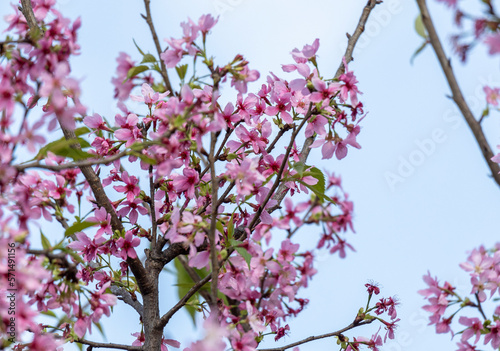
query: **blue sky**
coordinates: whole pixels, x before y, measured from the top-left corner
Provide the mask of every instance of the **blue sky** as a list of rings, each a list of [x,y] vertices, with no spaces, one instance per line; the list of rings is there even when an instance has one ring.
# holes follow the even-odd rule
[[[432,51],[428,48],[410,65],[410,57],[422,41],[412,28],[418,9],[413,1],[386,0],[373,12],[350,66],[357,75],[367,116],[362,123],[362,131],[358,138],[362,150],[350,149],[347,159],[322,161],[318,151],[310,162],[341,174],[344,187],[355,204],[355,234],[349,236],[357,251],[343,260],[323,255],[318,258],[316,266],[319,272],[303,295],[311,300],[308,308],[296,319],[290,322],[291,332],[284,343],[340,329],[352,321],[358,309],[366,304],[364,285],[370,279],[381,283],[383,295],[398,295],[401,302],[399,310],[400,326],[394,339],[383,349],[393,351],[431,349],[455,350],[449,335],[435,335],[433,326],[426,327],[427,315],[420,309],[424,301],[416,292],[425,287],[421,278],[428,270],[458,286],[463,293],[469,293],[468,276],[457,265],[466,259],[466,251],[481,244],[492,246],[495,242],[500,222],[500,190],[488,176],[488,170],[470,131],[447,95],[449,90]],[[319,62],[323,76],[332,76],[337,68],[346,44],[346,32],[353,31],[366,0],[304,2],[293,0],[190,0],[176,3],[152,1],[153,15],[161,39],[181,34],[179,23],[189,17],[196,19],[205,12],[222,15],[208,42],[211,51],[221,64],[241,52],[250,62],[251,68],[260,70],[262,80],[269,71],[281,74],[281,63],[292,63],[289,51],[320,38]],[[138,15],[144,11],[142,2],[128,0],[103,2],[94,0],[79,2],[64,0],[57,7],[72,19],[81,15],[83,23],[80,33],[82,55],[73,61],[73,75],[82,80],[83,102],[94,112],[112,118],[116,111],[110,79],[116,68],[115,60],[120,50],[138,58],[132,38],[144,49],[155,52],[146,24]],[[484,107],[483,85],[500,86],[498,60],[487,59],[483,48],[478,47],[466,67],[451,58],[464,94],[477,116]],[[109,342],[131,342],[130,332],[138,331],[135,315],[128,306],[115,307],[117,315],[104,323]],[[447,35],[451,27],[451,13],[431,0],[430,7],[447,52],[451,52]],[[172,320],[167,336],[181,341],[184,348],[191,337],[191,323],[183,314]],[[492,145],[500,144],[499,117],[494,114],[485,121],[486,132]],[[328,339],[301,346],[302,351],[332,349],[333,339]],[[171,278],[163,281],[165,309],[174,304]],[[359,329],[347,334],[371,336],[370,332]],[[300,233],[299,239],[307,244],[310,233]],[[11,11],[2,3],[2,14]],[[271,347],[275,343],[271,340],[262,346]]]

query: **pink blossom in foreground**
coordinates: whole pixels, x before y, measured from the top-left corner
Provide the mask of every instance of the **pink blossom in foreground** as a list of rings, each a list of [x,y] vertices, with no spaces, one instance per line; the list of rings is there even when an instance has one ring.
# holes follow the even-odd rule
[[[140,242],[140,240],[138,237],[134,237],[131,231],[127,231],[124,238],[119,238],[116,243],[116,246],[121,249],[120,254],[120,255],[125,261],[128,257],[133,258],[137,258],[137,255],[134,248],[135,247],[139,246]]]

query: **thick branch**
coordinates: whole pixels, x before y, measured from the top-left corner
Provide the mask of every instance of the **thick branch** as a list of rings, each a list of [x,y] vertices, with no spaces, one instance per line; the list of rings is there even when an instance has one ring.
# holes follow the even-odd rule
[[[374,319],[356,323],[352,323],[348,326],[342,329],[335,332],[320,335],[316,336],[311,336],[300,341],[289,344],[281,347],[266,349],[259,349],[259,351],[284,351],[290,348],[298,346],[312,341],[321,339],[335,336],[339,336],[343,333],[349,330],[359,326],[368,324],[372,323],[375,319]]]
[[[85,177],[93,193],[97,203],[99,206],[105,208],[107,213],[111,215],[111,226],[114,231],[119,231],[120,233],[125,230],[121,221],[118,217],[114,208],[106,194],[100,179],[90,166],[79,166],[80,170]],[[152,290],[152,285],[148,278],[148,274],[139,258],[132,259],[131,257],[127,258],[127,263],[132,271],[136,279],[141,292],[144,295],[149,294]],[[67,140],[75,140],[75,143],[71,146],[75,148],[80,148],[80,145],[76,141],[76,137],[73,131],[66,128],[60,125]]]
[[[99,178],[90,166],[79,166],[80,170],[85,177],[92,190],[97,203],[100,207],[104,207],[111,217],[111,225],[113,230],[121,232],[124,230],[123,226],[106,194]],[[133,259],[129,257],[127,263],[135,276],[139,287],[142,294],[149,294],[152,290],[152,285],[149,280],[147,272],[141,262],[138,258]],[[32,5],[30,0],[22,0],[23,11],[31,30],[40,30],[34,16]],[[80,144],[76,140],[75,132],[66,128],[60,123],[64,135],[67,140],[75,140],[75,143],[71,146],[76,149],[81,149]]]
[[[93,348],[102,348],[119,349],[131,351],[141,351],[144,349],[140,346],[133,346],[125,345],[110,343],[102,343],[90,341],[83,339],[77,339],[79,340],[75,340],[75,342],[86,345],[88,345],[90,350]]]
[[[173,94],[171,83],[170,83],[166,67],[164,62],[161,58],[162,51],[161,47],[154,25],[152,18],[150,7],[150,0],[144,0],[145,7],[146,11],[146,16],[141,15],[146,21],[150,29],[157,52],[161,67],[161,74],[165,83],[167,90]]]
[[[500,186],[500,165],[490,160],[494,155],[485,136],[480,123],[476,119],[471,111],[464,98],[451,66],[451,61],[447,58],[429,13],[425,0],[416,0],[420,9],[423,23],[428,33],[430,42],[437,57],[452,92],[452,98],[461,112],[473,134],[490,169],[495,182]]]
[[[20,8],[21,11],[25,17],[28,25],[30,29],[30,32],[35,33],[40,30],[39,26],[38,26],[36,18],[34,14],[33,8],[31,2],[31,0],[21,0],[22,8]]]

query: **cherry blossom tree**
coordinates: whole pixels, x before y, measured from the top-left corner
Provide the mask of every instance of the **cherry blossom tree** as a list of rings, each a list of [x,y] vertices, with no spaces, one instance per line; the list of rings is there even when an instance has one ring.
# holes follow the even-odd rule
[[[82,21],[69,19],[54,8],[55,0],[22,0],[7,17],[9,25],[0,47],[0,112],[0,266],[2,347],[17,350],[55,350],[68,343],[93,348],[154,351],[181,347],[185,350],[255,350],[269,334],[277,341],[291,331],[287,321],[299,315],[308,302],[301,294],[315,274],[314,257],[321,249],[345,258],[352,224],[353,205],[344,191],[339,176],[308,164],[309,152],[318,152],[325,159],[346,157],[350,149],[361,147],[357,140],[364,114],[357,77],[347,65],[371,11],[380,1],[369,0],[353,33],[349,35],[345,54],[334,78],[321,76],[318,60],[319,40],[292,51],[290,61],[282,65],[287,79],[271,73],[265,79],[239,54],[229,63],[217,63],[210,51],[208,36],[218,19],[208,15],[181,23],[183,37],[167,39],[168,48],[162,48],[154,24],[149,0],[145,0],[145,19],[156,46],[156,54],[144,53],[137,44],[138,54],[120,52],[113,81],[118,112],[113,120],[97,113],[88,114],[89,107],[82,104],[80,82],[72,76],[71,58],[79,54],[78,33]],[[373,296],[381,294],[377,284],[367,283],[367,301],[354,313],[350,324],[330,333],[311,337],[269,350],[287,350],[321,338],[336,337],[341,349],[357,350],[363,347],[375,350],[395,334],[397,298]],[[136,314],[137,331],[132,345],[92,341],[92,333],[119,302],[131,306]],[[202,317],[205,337],[186,346],[164,336],[165,330],[175,331],[168,321],[182,309]],[[179,298],[168,311],[160,311],[159,281],[167,268],[177,275]],[[303,249],[295,240],[296,232],[305,225],[315,228],[316,250]],[[381,326],[371,337],[346,335],[350,330],[375,322]],[[260,80],[260,88],[250,93],[248,83]],[[130,111],[127,101],[139,102],[141,107]],[[48,222],[56,222],[58,231],[46,230]],[[235,91],[234,101],[223,95]]]
[[[429,318],[430,324],[435,325],[436,333],[449,333],[457,339],[457,349],[461,351],[479,350],[485,347],[496,349],[500,348],[500,307],[497,303],[500,283],[500,242],[488,250],[483,245],[471,250],[465,262],[460,263],[460,267],[470,275],[471,290],[469,296],[448,282],[440,283],[437,277],[433,277],[429,271],[423,278],[428,288],[418,291],[429,303],[422,308],[432,314]],[[452,68],[451,60],[446,54],[433,22],[425,0],[416,0],[421,13],[416,22],[417,32],[425,39],[417,54],[429,43],[435,53],[451,91],[451,97],[459,109],[471,130],[490,171],[492,179],[500,186],[500,154],[495,154],[485,136],[484,120],[491,114],[498,112],[500,87],[484,86],[485,100],[485,107],[480,116],[475,116],[465,100],[457,79]],[[500,19],[494,2],[489,0],[481,1],[482,11],[480,15],[470,12],[464,1],[452,0],[437,0],[446,4],[454,13],[454,22],[459,32],[451,37],[453,52],[465,63],[470,52],[477,45],[485,45],[489,54],[495,57],[500,51]]]

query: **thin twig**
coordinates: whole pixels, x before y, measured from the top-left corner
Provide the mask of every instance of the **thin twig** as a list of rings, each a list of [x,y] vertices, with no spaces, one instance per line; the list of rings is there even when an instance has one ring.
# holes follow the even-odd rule
[[[45,169],[55,171],[60,171],[64,170],[69,169],[79,168],[83,166],[92,166],[102,164],[108,164],[125,156],[129,155],[129,151],[123,151],[119,153],[102,159],[88,159],[80,161],[69,163],[57,165],[52,165],[42,164],[38,161],[33,162],[25,164],[13,165],[20,172],[30,168],[34,168]]]
[[[298,346],[312,341],[321,339],[335,336],[339,336],[343,333],[347,331],[356,327],[372,323],[376,319],[372,319],[356,323],[352,323],[348,326],[344,328],[334,332],[329,333],[316,336],[311,336],[302,340],[281,347],[265,349],[260,349],[257,351],[284,351],[290,348]]]
[[[160,56],[163,52],[156,32],[152,18],[150,7],[150,0],[144,0],[145,7],[146,11],[146,16],[141,15],[146,21],[150,29],[157,52],[161,67],[161,74],[165,83],[167,90],[173,94],[171,83],[170,83],[166,67],[164,62]]]
[[[490,160],[494,155],[482,129],[481,124],[477,121],[465,100],[455,76],[450,62],[445,53],[429,13],[425,0],[416,0],[420,9],[423,23],[428,33],[430,42],[437,57],[452,93],[452,98],[464,117],[476,140],[479,147],[496,183],[500,186],[500,165]]]
[[[95,342],[83,339],[76,339],[75,342],[86,345],[93,348],[104,348],[119,349],[131,351],[142,351],[144,347],[140,346],[132,346],[119,344],[109,343],[103,343]]]
[[[348,44],[344,56],[346,63],[352,62],[353,58],[352,54],[355,48],[357,42],[359,38],[364,31],[366,23],[370,14],[374,7],[383,2],[379,0],[369,0],[367,4],[364,8],[355,30],[352,35],[348,35]],[[345,71],[344,63],[342,61],[335,75],[335,79],[341,76]]]
[[[113,284],[110,288],[111,292],[121,300],[135,309],[140,316],[143,317],[143,310],[144,310],[143,306],[135,297],[135,300],[132,296],[125,288],[114,285]]]
[[[193,295],[207,283],[211,280],[211,274],[208,274],[207,276],[195,284],[177,304],[173,307],[165,314],[161,317],[159,325],[160,327],[164,327],[175,313],[184,306]]]

